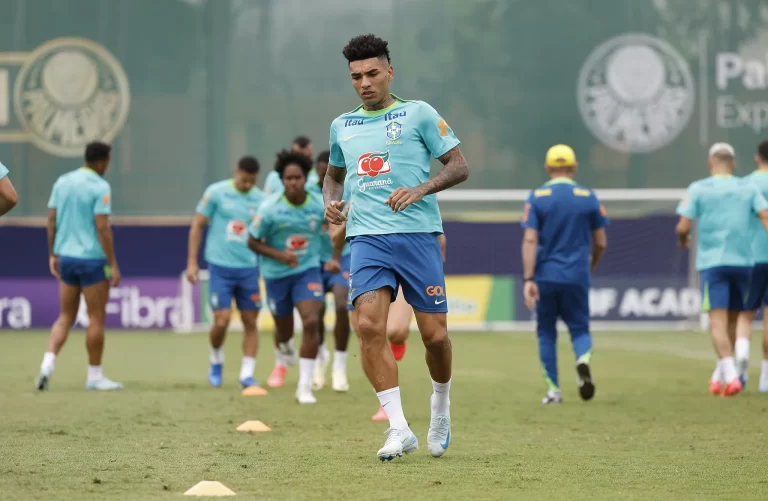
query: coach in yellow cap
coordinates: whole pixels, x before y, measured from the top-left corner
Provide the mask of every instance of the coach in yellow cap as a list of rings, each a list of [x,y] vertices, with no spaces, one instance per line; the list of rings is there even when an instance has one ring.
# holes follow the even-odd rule
[[[592,272],[606,249],[607,241],[605,230],[607,221],[605,213],[594,192],[572,180],[577,168],[576,157],[572,148],[560,143],[547,150],[545,165],[551,181],[532,191],[525,206],[522,219],[524,234],[522,248],[524,279],[523,293],[528,307],[536,310],[539,354],[547,384],[547,391],[543,404],[557,404],[562,402],[557,369],[557,320],[562,319],[568,326],[576,358],[576,368],[579,391],[583,401],[594,397],[595,389],[590,366],[592,350],[592,342],[589,327],[589,290]]]

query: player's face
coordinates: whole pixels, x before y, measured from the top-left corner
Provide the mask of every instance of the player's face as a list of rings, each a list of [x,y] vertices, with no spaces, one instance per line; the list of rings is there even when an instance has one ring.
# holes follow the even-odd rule
[[[311,143],[309,144],[305,147],[301,147],[297,144],[293,143],[295,144],[292,144],[292,150],[301,154],[311,159],[313,156],[313,148]]]
[[[315,168],[317,174],[319,178],[319,183],[321,186],[323,185],[325,176],[327,172],[328,167],[328,163],[326,162],[317,162]]]
[[[236,168],[234,172],[234,183],[237,190],[243,192],[247,192],[251,190],[256,183],[257,179],[257,173],[252,174],[242,170]]]
[[[389,64],[386,59],[376,58],[371,58],[363,60],[354,61],[349,64],[349,68],[353,86],[364,104],[368,106],[374,106],[381,102],[389,96],[389,86],[394,74],[393,68]]]
[[[295,164],[289,164],[283,172],[282,180],[284,187],[286,196],[291,197],[304,192],[304,186],[306,181],[306,177],[301,167]]]

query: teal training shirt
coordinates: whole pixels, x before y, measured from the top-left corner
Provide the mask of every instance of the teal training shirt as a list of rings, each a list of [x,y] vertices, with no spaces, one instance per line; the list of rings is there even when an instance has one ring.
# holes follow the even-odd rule
[[[768,263],[768,234],[758,218],[753,218],[753,225],[752,254],[756,264]],[[764,197],[768,200],[768,170],[756,170],[744,178],[755,185]]]

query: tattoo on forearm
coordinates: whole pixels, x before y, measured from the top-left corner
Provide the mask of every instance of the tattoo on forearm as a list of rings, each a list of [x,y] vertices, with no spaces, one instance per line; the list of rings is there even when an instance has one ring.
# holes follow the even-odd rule
[[[322,193],[323,192],[324,205],[332,201],[340,201],[343,195],[344,185],[345,169],[333,165],[329,165],[323,185]]]
[[[366,292],[357,297],[354,304],[355,308],[359,308],[362,304],[371,303],[375,302],[377,295],[375,290],[373,291]]]
[[[433,194],[442,191],[458,184],[464,181],[468,178],[468,165],[459,147],[456,146],[437,159],[445,166],[435,177],[420,185],[426,195]]]

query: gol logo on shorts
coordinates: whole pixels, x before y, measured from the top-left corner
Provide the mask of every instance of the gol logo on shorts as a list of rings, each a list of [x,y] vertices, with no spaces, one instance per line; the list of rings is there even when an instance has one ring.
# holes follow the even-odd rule
[[[323,288],[322,284],[321,284],[317,282],[309,282],[307,285],[308,290],[315,292],[322,292]]]
[[[444,288],[441,286],[428,286],[426,289],[426,294],[431,297],[435,297],[436,296],[440,297],[445,296]]]

